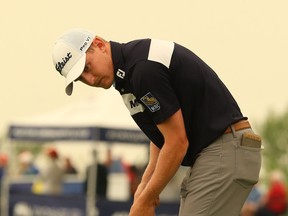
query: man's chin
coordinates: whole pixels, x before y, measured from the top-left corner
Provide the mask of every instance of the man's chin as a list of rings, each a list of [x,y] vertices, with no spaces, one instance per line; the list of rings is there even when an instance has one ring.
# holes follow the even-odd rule
[[[109,89],[112,85],[114,83],[108,83],[110,84],[103,85],[102,88],[105,89]]]
[[[113,85],[109,85],[111,86],[105,86],[101,88],[108,90],[106,89],[108,89]]]

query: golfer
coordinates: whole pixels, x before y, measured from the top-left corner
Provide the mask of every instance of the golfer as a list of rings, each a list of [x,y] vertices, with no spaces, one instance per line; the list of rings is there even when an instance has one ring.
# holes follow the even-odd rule
[[[190,50],[174,42],[152,39],[135,40],[127,43],[120,43],[106,40],[83,29],[72,29],[64,34],[57,40],[53,49],[53,61],[56,69],[66,80],[65,92],[70,96],[73,92],[73,82],[80,81],[90,86],[108,89],[113,86],[120,94],[131,115],[136,123],[151,141],[149,162],[134,197],[129,216],[150,216],[155,215],[155,209],[159,203],[159,195],[174,175],[181,165],[189,167],[181,186],[179,216],[238,216],[244,202],[253,186],[258,180],[261,163],[261,139],[258,135],[254,134],[247,117],[243,116],[237,103],[227,88],[211,68]]]

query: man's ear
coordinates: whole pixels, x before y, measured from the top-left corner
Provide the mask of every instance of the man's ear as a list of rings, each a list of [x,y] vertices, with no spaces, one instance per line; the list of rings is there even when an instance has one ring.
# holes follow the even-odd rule
[[[101,38],[96,36],[93,40],[93,43],[92,41],[93,46],[97,47],[101,50],[105,50],[106,46],[105,45],[105,41]]]

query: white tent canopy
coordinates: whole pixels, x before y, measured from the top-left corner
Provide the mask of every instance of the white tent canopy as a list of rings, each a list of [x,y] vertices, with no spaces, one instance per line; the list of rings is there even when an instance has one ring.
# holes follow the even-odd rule
[[[50,112],[43,115],[34,116],[22,119],[17,119],[16,123],[29,125],[33,124],[44,125],[53,125],[57,124],[62,126],[74,124],[81,125],[93,125],[110,126],[135,128],[136,126],[132,119],[129,118],[129,113],[122,101],[121,97],[117,91],[113,89],[102,91],[97,92],[89,97],[81,100],[75,103]]]
[[[130,115],[117,91],[113,90],[109,90],[104,93],[92,96],[70,105],[43,115],[34,116],[12,122],[9,127],[9,138],[13,140],[66,140],[97,140],[108,141],[142,143],[148,143],[148,139],[146,137],[137,127]]]

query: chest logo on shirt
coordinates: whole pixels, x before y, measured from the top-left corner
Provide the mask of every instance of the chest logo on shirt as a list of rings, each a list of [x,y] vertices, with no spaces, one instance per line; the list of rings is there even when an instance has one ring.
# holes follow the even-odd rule
[[[155,112],[159,110],[160,110],[160,104],[156,98],[150,93],[152,92],[149,92],[141,98],[140,99],[146,106],[151,112]]]
[[[128,94],[123,94],[122,97],[123,100],[130,113],[130,115],[132,115],[136,114],[140,112],[142,112],[146,109],[145,108],[142,104],[138,103],[136,97],[131,93],[126,93]]]
[[[117,70],[116,74],[119,78],[124,79],[125,75],[125,71],[124,71],[120,69],[118,69],[118,72]]]

